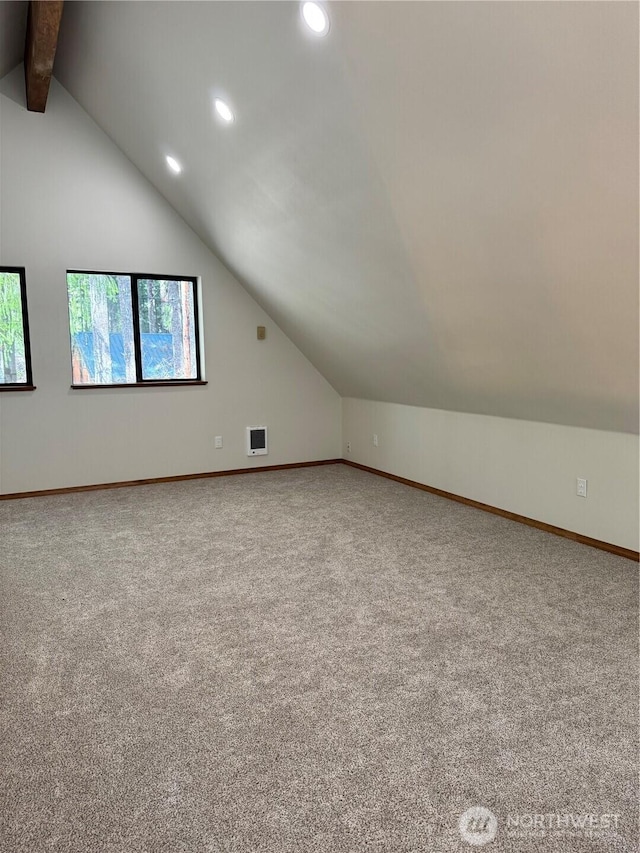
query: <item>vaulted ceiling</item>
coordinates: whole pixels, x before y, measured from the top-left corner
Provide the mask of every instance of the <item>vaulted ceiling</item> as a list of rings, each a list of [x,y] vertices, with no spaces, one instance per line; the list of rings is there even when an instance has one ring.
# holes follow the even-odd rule
[[[2,77],[15,67],[23,58],[24,52],[27,16],[27,2],[10,2],[10,0],[3,0],[0,4],[0,77]]]
[[[188,222],[342,395],[630,432],[638,429],[638,4],[612,2],[348,2],[328,4],[331,32],[320,40],[304,30],[297,2],[72,2],[65,5],[54,75]],[[221,94],[235,110],[236,122],[225,127],[213,114],[212,100]],[[175,156],[185,168],[178,177],[166,170],[165,155]]]

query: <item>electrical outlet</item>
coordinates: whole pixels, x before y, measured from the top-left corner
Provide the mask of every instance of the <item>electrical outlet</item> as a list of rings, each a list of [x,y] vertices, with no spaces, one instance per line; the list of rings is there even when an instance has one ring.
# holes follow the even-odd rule
[[[587,479],[577,478],[576,483],[576,495],[582,497],[587,498]]]
[[[223,440],[222,436],[215,436],[215,448],[220,450],[223,446]]]
[[[377,447],[378,445],[378,436],[377,434],[373,434],[373,445]]]
[[[351,442],[349,441],[346,442],[346,447],[347,453],[351,453]]]

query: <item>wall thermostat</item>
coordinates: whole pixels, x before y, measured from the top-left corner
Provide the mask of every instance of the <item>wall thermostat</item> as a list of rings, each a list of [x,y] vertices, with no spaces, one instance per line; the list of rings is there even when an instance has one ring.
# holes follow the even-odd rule
[[[250,426],[246,428],[246,443],[248,456],[268,455],[267,434],[267,426]]]

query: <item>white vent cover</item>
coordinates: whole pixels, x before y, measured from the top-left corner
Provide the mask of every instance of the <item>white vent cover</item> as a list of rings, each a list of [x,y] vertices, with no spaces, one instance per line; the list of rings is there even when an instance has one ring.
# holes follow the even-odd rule
[[[267,426],[250,426],[246,428],[246,443],[248,456],[268,455],[267,432]]]

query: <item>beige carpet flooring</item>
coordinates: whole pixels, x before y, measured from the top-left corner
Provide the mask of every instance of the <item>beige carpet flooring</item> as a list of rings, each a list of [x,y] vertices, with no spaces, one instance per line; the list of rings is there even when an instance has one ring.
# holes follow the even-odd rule
[[[637,851],[637,807],[638,613],[637,564],[347,467],[338,465],[0,503],[0,776],[2,853],[462,853],[466,851]],[[470,844],[458,830],[461,813],[481,805],[496,815],[497,835],[483,847]],[[487,841],[486,827],[476,825],[472,840]]]

